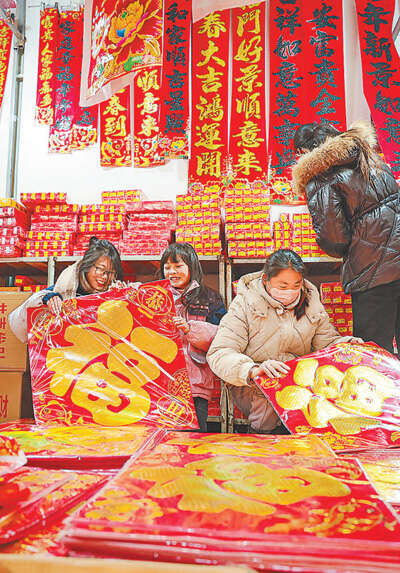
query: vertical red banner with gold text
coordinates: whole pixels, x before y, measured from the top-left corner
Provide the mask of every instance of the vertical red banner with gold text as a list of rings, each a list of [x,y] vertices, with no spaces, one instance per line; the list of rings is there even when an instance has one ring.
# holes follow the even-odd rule
[[[321,4],[320,0],[307,0],[302,9],[304,20],[303,29],[305,37],[303,59],[304,81],[305,108],[308,114],[306,122],[316,121],[320,123],[329,123],[341,131],[346,130],[346,118],[344,72],[343,37],[343,13],[342,0],[326,0]]]
[[[373,122],[375,126],[379,142],[385,158],[390,165],[395,176],[400,177],[400,57],[393,42],[392,25],[395,6],[395,0],[356,0],[363,75],[363,90],[368,103]]]
[[[40,22],[39,54],[36,105],[36,120],[41,124],[52,125],[54,120],[54,107],[55,71],[59,17],[58,8],[46,8],[40,11]]]
[[[220,184],[223,177],[227,171],[228,131],[228,91],[229,69],[229,36],[230,14],[228,10],[212,13],[194,24],[192,28],[192,103],[191,146],[189,166],[189,185],[198,182],[204,184]]]
[[[100,105],[100,164],[104,167],[109,167],[132,166],[132,149],[130,119],[130,86],[128,86]]]
[[[7,75],[10,56],[11,47],[12,43],[12,32],[9,28],[6,23],[0,20],[0,108],[2,103]]]
[[[78,113],[82,47],[83,21],[83,12],[79,11],[60,12],[60,20],[56,60],[55,106],[54,125],[50,128],[49,145],[49,151],[66,152],[72,152],[73,126]]]
[[[229,144],[229,154],[233,173],[238,178],[250,181],[266,178],[268,162],[266,144],[265,87],[265,2],[232,10],[233,59],[232,66],[232,93],[231,120]]]
[[[161,73],[161,85],[162,89],[160,121],[161,138],[160,143],[163,155],[168,159],[189,158],[189,135],[190,123],[189,116],[190,112],[189,105],[190,29],[192,0],[167,0],[164,4],[164,23],[163,62]]]
[[[295,162],[295,156],[293,146],[293,139],[295,132],[300,125],[307,122],[304,106],[305,92],[308,88],[305,78],[305,68],[309,64],[304,60],[305,39],[303,31],[304,21],[301,8],[302,4],[300,0],[295,0],[289,4],[283,0],[270,0],[269,36],[270,46],[270,87],[269,140],[268,146],[269,166],[268,176],[272,203],[295,204],[304,204],[306,198],[294,195],[291,184],[291,167]]]
[[[165,158],[160,151],[160,102],[161,68],[159,66],[141,70],[136,73],[133,86],[134,92],[134,167],[148,167],[165,163]]]

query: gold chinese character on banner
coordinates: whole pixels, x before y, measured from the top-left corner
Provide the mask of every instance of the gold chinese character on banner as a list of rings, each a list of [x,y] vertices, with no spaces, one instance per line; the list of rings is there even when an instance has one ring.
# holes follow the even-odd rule
[[[238,142],[238,146],[243,146],[255,148],[259,147],[263,139],[257,136],[261,130],[261,127],[251,120],[247,120],[239,127],[240,133],[232,135],[235,138],[239,138],[242,140]]]
[[[220,122],[224,116],[224,110],[222,106],[220,94],[216,94],[209,102],[204,96],[200,96],[200,104],[196,104],[196,108],[199,112],[199,118],[201,121],[205,119],[210,119],[214,121]]]
[[[253,30],[248,30],[249,33],[256,34],[260,33],[260,9],[255,9],[238,16],[238,22],[237,33],[239,37],[242,37],[246,26],[248,23],[254,21],[254,26]],[[243,8],[243,10],[248,10],[248,8]]]
[[[196,77],[202,80],[202,89],[204,93],[217,92],[222,87],[222,83],[219,79],[223,74],[223,72],[217,72],[214,67],[207,66],[207,73],[202,75],[197,74]]]
[[[239,154],[238,158],[238,162],[236,166],[237,171],[246,175],[250,175],[251,170],[258,171],[263,171],[256,156],[254,152],[250,151],[249,149],[245,149],[242,154]]]
[[[157,112],[158,108],[158,104],[159,98],[155,96],[152,92],[147,92],[144,97],[143,102],[136,107],[140,108],[144,108],[140,111],[141,115],[150,114]]]
[[[109,114],[116,116],[119,115],[119,112],[126,111],[126,108],[121,105],[120,102],[118,95],[113,95],[109,100],[107,107],[104,112],[104,115]]]
[[[241,42],[234,57],[235,61],[240,61],[256,63],[256,62],[260,61],[260,57],[263,50],[261,43],[261,36],[254,36],[249,39],[246,39]]]
[[[253,117],[260,120],[261,115],[261,111],[259,99],[259,93],[255,93],[251,94],[246,93],[244,99],[236,99],[236,109],[237,113],[243,113],[245,118],[249,119]]]
[[[223,143],[216,143],[221,141],[220,136],[219,124],[216,122],[211,124],[205,124],[201,126],[196,126],[196,135],[200,139],[193,144],[197,147],[202,146],[208,149],[212,150],[216,150],[221,147],[222,147]]]
[[[221,177],[221,152],[215,151],[216,152],[203,153],[197,157],[197,167],[196,172],[198,176],[207,175],[214,177]]]
[[[262,87],[262,82],[257,81],[257,77],[261,72],[260,68],[256,64],[252,64],[248,66],[240,69],[243,75],[235,79],[236,82],[240,82],[238,89],[239,92],[245,91],[250,93],[254,92],[255,88]]]
[[[141,125],[141,131],[138,133],[141,134],[148,136],[146,137],[150,137],[152,136],[152,132],[158,133],[159,131],[159,126],[158,126],[156,118],[152,116],[148,116],[143,119],[143,121]]]
[[[126,116],[121,116],[119,117],[109,117],[105,118],[105,135],[112,135],[118,137],[124,137],[127,135],[126,126]]]
[[[145,92],[146,92],[152,89],[159,90],[160,88],[158,81],[157,74],[158,70],[155,69],[150,71],[145,71],[140,74],[137,79],[137,85]]]
[[[209,63],[212,58],[215,62],[215,63],[223,67],[225,66],[225,61],[217,56],[216,55],[219,50],[218,46],[211,40],[209,40],[208,46],[206,50],[201,50],[201,54],[203,55],[204,59],[203,61],[197,63],[197,66],[203,66]]]
[[[221,19],[221,15],[217,13],[212,13],[204,17],[202,26],[199,30],[199,34],[206,34],[208,38],[219,38],[221,33],[223,33],[227,31],[225,24]]]

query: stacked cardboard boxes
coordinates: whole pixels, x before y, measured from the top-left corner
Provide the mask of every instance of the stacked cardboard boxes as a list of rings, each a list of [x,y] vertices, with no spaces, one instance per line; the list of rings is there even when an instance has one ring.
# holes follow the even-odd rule
[[[29,226],[29,214],[24,206],[13,199],[0,199],[0,257],[18,257],[22,256],[25,245],[26,232]]]
[[[219,256],[221,253],[221,224],[220,201],[219,190],[215,186],[205,187],[201,194],[197,193],[182,195],[177,195],[176,200],[177,221],[176,236],[176,241],[190,243],[195,249],[199,256]]]
[[[31,294],[22,292],[2,292],[0,294],[0,422],[6,421],[20,418],[22,385],[23,376],[27,367],[27,345],[20,342],[12,332],[9,326],[8,319],[9,313],[22,304]]]
[[[332,322],[340,334],[344,336],[351,336],[353,328],[352,305],[351,296],[344,293],[343,288],[340,282],[332,282],[330,283],[321,283],[320,288],[321,301],[329,315]]]
[[[273,245],[270,218],[270,204],[268,190],[263,184],[248,184],[237,182],[234,186],[226,190],[224,202],[225,214],[225,236],[227,243],[229,256],[235,258],[266,258],[273,250]]]

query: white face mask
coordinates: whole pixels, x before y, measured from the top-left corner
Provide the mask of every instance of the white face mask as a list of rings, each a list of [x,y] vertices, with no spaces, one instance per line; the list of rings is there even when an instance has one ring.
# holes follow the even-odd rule
[[[295,301],[299,296],[301,291],[301,287],[298,289],[284,289],[270,288],[269,293],[274,299],[281,303],[285,306],[289,305]]]

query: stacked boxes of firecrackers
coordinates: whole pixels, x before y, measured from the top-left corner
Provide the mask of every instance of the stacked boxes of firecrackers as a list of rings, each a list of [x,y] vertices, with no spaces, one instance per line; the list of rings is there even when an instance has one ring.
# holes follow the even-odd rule
[[[268,191],[262,184],[250,186],[239,182],[225,191],[224,205],[225,215],[225,234],[228,256],[235,258],[266,258],[273,250],[273,244],[270,220],[270,204]]]
[[[29,227],[29,214],[24,206],[13,199],[9,198],[0,200],[0,257],[18,257],[22,256],[25,245],[26,232]]]
[[[320,290],[321,300],[330,317],[331,321],[341,335],[346,336],[351,336],[353,328],[352,307],[351,295],[344,293],[343,288],[340,282],[333,282],[331,283],[321,283]]]
[[[91,237],[94,236],[101,240],[108,240],[117,247],[122,237],[122,233],[127,228],[127,217],[124,205],[98,204],[100,205],[82,205],[77,232],[76,242],[74,250],[74,254],[79,256],[83,255],[88,248]]]
[[[80,205],[67,203],[67,198],[65,193],[22,193],[21,200],[31,213],[31,224],[28,233],[24,252],[24,256],[31,257],[68,256],[73,255],[73,250],[77,228],[80,209]]]
[[[184,195],[177,195],[176,200],[177,225],[176,232],[176,241],[190,243],[194,248],[199,256],[219,256],[221,252],[221,223],[220,200],[219,189],[214,187],[206,188],[200,193],[195,193]]]
[[[322,251],[316,242],[316,235],[312,225],[311,216],[307,213],[296,213],[291,215],[287,213],[281,213],[279,220],[273,222],[274,246],[275,250],[280,249],[292,249],[302,257],[317,258],[325,257],[328,255]]]
[[[170,243],[172,231],[175,229],[176,217],[174,206],[172,201],[141,201],[135,204],[132,204],[129,208],[127,228],[124,231],[120,243],[120,251],[122,255],[141,256],[139,255],[159,257]]]

